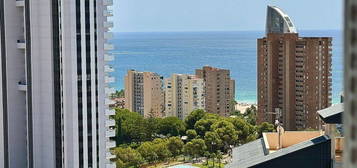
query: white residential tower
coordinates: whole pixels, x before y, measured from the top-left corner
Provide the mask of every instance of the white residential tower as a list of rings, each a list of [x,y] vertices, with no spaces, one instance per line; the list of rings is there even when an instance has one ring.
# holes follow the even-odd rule
[[[113,127],[116,123],[108,118],[115,113],[107,106],[113,102],[106,97],[114,91],[107,85],[115,80],[108,73],[114,71],[106,62],[113,60],[113,56],[108,53],[114,47],[106,41],[113,36],[109,31],[114,24],[106,19],[113,14],[110,9],[113,0],[0,0],[0,7],[0,104],[0,168],[50,168],[54,167],[93,168],[116,167],[109,159],[116,157],[110,153],[110,148],[115,147],[115,142],[109,139],[115,135]]]
[[[165,116],[169,117],[170,116],[174,116],[183,119],[190,113],[194,110],[199,109],[204,109],[205,107],[204,82],[202,78],[198,78],[194,75],[178,74],[174,74],[169,78],[165,79]]]

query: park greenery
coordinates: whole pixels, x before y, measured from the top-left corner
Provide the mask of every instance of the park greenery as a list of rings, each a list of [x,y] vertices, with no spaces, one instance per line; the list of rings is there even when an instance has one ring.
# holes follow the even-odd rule
[[[191,113],[182,121],[176,117],[158,118],[143,118],[140,114],[124,109],[116,109],[116,115],[112,117],[116,122],[116,137],[114,138],[118,147],[112,151],[117,156],[114,160],[119,168],[137,168],[143,165],[151,165],[181,158],[187,159],[192,162],[196,161],[200,158],[206,158],[206,162],[221,162],[224,155],[231,153],[232,147],[238,146],[257,139],[262,136],[262,132],[269,132],[274,131],[274,126],[267,123],[263,123],[259,125],[255,125],[256,108],[253,106],[246,110],[245,114],[240,114],[230,117],[222,117],[215,114],[207,113],[202,110],[196,110]]]

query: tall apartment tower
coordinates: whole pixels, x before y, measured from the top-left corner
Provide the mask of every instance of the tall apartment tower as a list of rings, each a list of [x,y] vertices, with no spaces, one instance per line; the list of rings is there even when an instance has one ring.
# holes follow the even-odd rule
[[[232,112],[234,108],[234,104],[233,102],[235,98],[235,81],[230,78],[230,71],[225,69],[221,69],[208,66],[205,66],[201,69],[196,69],[196,76],[200,78],[204,79],[205,85],[204,89],[205,95],[205,110],[210,113],[214,113],[223,116],[229,116],[231,112]]]
[[[332,61],[331,54],[332,50],[331,45],[332,38],[328,37],[299,37],[295,27],[290,18],[277,7],[268,6],[267,29],[266,37],[258,39],[258,75],[258,123],[265,122],[274,123],[277,118],[283,125],[286,130],[306,129],[307,128],[317,129],[321,126],[318,116],[317,111],[331,106],[331,69]]]
[[[162,79],[164,79],[159,75],[152,72],[140,72],[133,70],[129,70],[125,78],[125,108],[131,111],[140,113],[143,117],[162,117],[164,110],[164,95]]]
[[[165,108],[165,116],[174,116],[183,119],[188,115],[194,110],[199,109],[204,109],[205,105],[204,82],[202,78],[198,78],[194,75],[178,74],[174,74],[169,78],[165,79]]]
[[[113,128],[115,122],[109,119],[109,115],[114,115],[114,111],[108,108],[109,101],[108,96],[113,90],[106,85],[114,80],[106,74],[113,69],[104,65],[113,58],[106,52],[114,47],[105,41],[113,35],[107,31],[113,26],[112,22],[107,21],[107,16],[113,15],[109,9],[113,0],[0,0],[0,7],[0,96],[0,168],[42,168],[65,167],[92,168],[116,167],[109,159],[116,157],[110,154],[110,148],[115,147],[115,142],[109,139],[116,134]]]

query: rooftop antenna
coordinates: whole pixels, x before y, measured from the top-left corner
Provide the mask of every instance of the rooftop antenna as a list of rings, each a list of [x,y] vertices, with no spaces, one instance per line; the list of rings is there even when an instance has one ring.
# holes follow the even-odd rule
[[[269,112],[266,114],[270,114],[275,115],[275,125],[277,126],[278,140],[278,145],[277,149],[282,149],[282,134],[284,133],[284,129],[280,121],[280,119],[282,116],[282,110],[279,108],[275,108],[275,112]]]

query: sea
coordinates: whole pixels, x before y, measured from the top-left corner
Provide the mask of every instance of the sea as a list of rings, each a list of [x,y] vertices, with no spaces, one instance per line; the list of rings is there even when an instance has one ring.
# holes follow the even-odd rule
[[[115,50],[112,51],[115,57],[114,61],[110,63],[116,70],[111,75],[116,78],[116,82],[111,85],[116,89],[119,90],[124,88],[124,77],[128,69],[134,69],[140,71],[146,71],[155,72],[166,78],[170,76],[174,73],[187,74],[194,74],[196,69],[201,68],[206,65],[222,68],[230,70],[231,76],[236,82],[236,100],[240,103],[257,103],[257,38],[263,37],[265,33],[262,31],[237,31],[235,32],[136,32],[114,33],[114,37],[111,41],[115,46]],[[340,95],[343,89],[343,50],[342,31],[338,30],[308,30],[304,31],[299,31],[299,35],[303,37],[333,37],[332,72],[332,81],[333,103],[338,103],[340,99]]]

